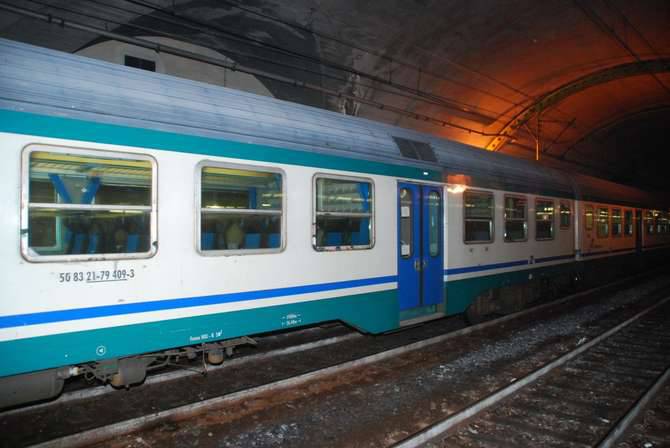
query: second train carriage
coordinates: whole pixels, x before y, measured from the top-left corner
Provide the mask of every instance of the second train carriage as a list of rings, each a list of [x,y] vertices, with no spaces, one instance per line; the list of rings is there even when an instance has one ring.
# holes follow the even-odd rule
[[[416,132],[266,98],[0,40],[0,137],[5,159],[0,171],[3,184],[0,270],[3,274],[0,308],[0,387],[4,406],[56,395],[68,376],[85,373],[120,386],[142,381],[148,363],[172,349],[193,345],[209,352],[212,361],[221,361],[221,351],[248,335],[338,319],[365,332],[380,333],[411,323],[468,310],[472,317],[491,312],[509,312],[536,298],[572,286],[574,279],[615,266],[633,270],[649,253],[660,254],[670,240],[665,203],[644,192],[584,176],[574,176]]]

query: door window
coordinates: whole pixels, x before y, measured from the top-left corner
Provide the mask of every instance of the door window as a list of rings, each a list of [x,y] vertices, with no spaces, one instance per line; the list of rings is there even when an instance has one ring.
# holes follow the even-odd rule
[[[413,247],[412,243],[413,239],[413,221],[412,223],[413,202],[412,193],[409,189],[403,188],[400,191],[400,246],[401,256],[404,258],[410,258],[413,253]]]
[[[435,257],[439,255],[439,239],[440,207],[440,194],[434,191],[431,191],[428,196],[429,243],[429,253],[431,257]]]

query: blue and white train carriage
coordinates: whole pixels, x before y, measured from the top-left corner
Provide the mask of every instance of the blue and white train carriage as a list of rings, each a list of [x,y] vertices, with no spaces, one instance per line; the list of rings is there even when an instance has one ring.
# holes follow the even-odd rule
[[[578,177],[420,133],[267,98],[11,42],[0,39],[0,138],[3,151],[0,240],[0,397],[1,407],[56,396],[67,377],[84,373],[119,386],[142,382],[148,363],[188,346],[206,351],[211,362],[221,362],[224,349],[255,333],[338,320],[370,333],[387,332],[409,323],[469,310],[471,317],[492,312],[506,312],[571,283],[605,260],[626,258],[632,267],[647,249],[668,247],[668,205],[643,192],[586,177]]]

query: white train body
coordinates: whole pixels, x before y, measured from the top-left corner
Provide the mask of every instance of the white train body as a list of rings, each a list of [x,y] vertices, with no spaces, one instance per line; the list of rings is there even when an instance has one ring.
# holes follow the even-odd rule
[[[0,53],[6,62],[0,70],[0,139],[3,149],[0,242],[0,357],[4,391],[33,374],[39,384],[47,379],[58,385],[70,374],[111,364],[111,375],[122,369],[122,360],[186,346],[200,346],[258,333],[338,319],[365,332],[385,332],[414,321],[461,312],[503,292],[548,286],[555,289],[592,272],[601,273],[590,260],[601,260],[599,266],[639,267],[644,253],[660,254],[670,241],[664,202],[644,192],[583,176],[576,177],[414,132],[300,106],[0,40]],[[59,163],[94,166],[100,160],[99,173],[113,172],[115,159],[123,166],[141,166],[148,183],[142,187],[149,195],[145,202],[107,206],[95,200],[102,176],[76,187],[61,170]],[[85,218],[86,229],[66,226],[68,213],[100,212],[142,216],[143,241],[134,248],[101,254],[98,230]],[[206,170],[222,175],[273,178],[274,203],[257,204],[257,187],[241,187],[222,194],[248,202],[232,210],[204,204]],[[38,210],[51,214],[44,227],[56,235],[53,248],[34,246],[30,214]],[[406,157],[398,146],[410,142],[430,148],[436,160]],[[224,226],[206,227],[210,215],[232,213],[237,217]],[[130,217],[124,225],[124,245],[140,232]],[[111,183],[105,186],[108,197],[123,198],[125,185]],[[38,175],[47,194],[37,201],[30,189]],[[6,401],[11,404],[48,395],[37,393]],[[588,209],[608,211],[587,224]],[[255,218],[260,223],[254,231],[231,228],[249,224]],[[352,203],[341,211],[336,204]]]

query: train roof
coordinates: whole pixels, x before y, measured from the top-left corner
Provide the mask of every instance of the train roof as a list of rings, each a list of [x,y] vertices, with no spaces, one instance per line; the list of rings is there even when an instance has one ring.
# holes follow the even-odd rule
[[[446,181],[481,187],[635,205],[651,206],[658,199],[640,190],[582,175],[572,175],[523,160],[410,130],[272,98],[132,68],[7,40],[0,38],[0,85],[1,91],[0,108],[122,125],[313,152],[441,171]]]

